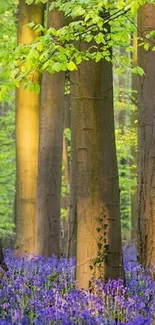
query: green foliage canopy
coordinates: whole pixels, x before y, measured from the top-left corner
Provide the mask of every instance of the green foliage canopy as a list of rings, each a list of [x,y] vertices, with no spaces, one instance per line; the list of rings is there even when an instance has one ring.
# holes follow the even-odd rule
[[[31,45],[19,44],[12,53],[14,59],[10,66],[12,80],[18,87],[20,81],[24,80],[26,88],[40,92],[39,85],[33,84],[33,74],[36,69],[42,73],[46,71],[53,73],[67,70],[71,71],[75,70],[82,60],[94,60],[97,62],[103,58],[107,60],[112,60],[111,48],[117,45],[125,47],[127,52],[132,50],[130,42],[130,33],[136,28],[135,25],[130,23],[135,16],[139,6],[145,4],[145,0],[136,1],[130,0],[113,0],[109,1],[105,0],[76,0],[68,1],[63,0],[51,1],[50,10],[57,9],[63,11],[66,18],[66,25],[58,30],[54,28],[47,28],[32,22],[28,25],[37,32],[41,31],[42,35],[38,37]],[[27,0],[28,5],[41,2],[45,3],[48,1],[42,0]],[[78,47],[82,41],[86,45],[82,47]],[[141,69],[137,69],[137,73],[141,73]]]

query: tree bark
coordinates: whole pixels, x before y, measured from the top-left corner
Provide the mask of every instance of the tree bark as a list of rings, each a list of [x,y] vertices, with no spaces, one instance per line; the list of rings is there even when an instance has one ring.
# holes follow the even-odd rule
[[[154,228],[155,220],[155,112],[155,52],[151,50],[154,45],[154,39],[150,39],[150,49],[146,52],[143,47],[144,46],[138,47],[138,65],[144,69],[145,74],[141,77],[138,78],[138,116],[139,120],[138,129],[139,142],[138,147],[138,220],[138,238],[139,260],[144,266],[150,266],[155,263],[155,226]],[[138,14],[138,22],[139,36],[145,35],[144,36],[152,30],[155,30],[155,5],[151,4],[146,4],[140,8]]]
[[[34,253],[35,239],[35,225],[36,203],[36,185],[37,179],[38,157],[38,147],[39,125],[39,117],[40,95],[32,91],[24,89],[22,82],[16,92],[16,162],[17,166],[16,201],[16,254]],[[27,5],[24,0],[20,0],[19,3],[18,37],[18,44],[22,43],[29,44],[34,41],[37,36],[38,36],[33,29],[29,28],[27,24],[32,21],[37,24],[42,24],[43,13],[42,4],[34,5]],[[39,72],[34,72],[33,79],[35,83],[39,83],[40,79]]]
[[[74,164],[75,178],[75,185],[73,189],[76,193],[76,202],[75,209],[77,216],[77,261],[76,276],[79,288],[87,288],[92,278],[97,278],[101,277],[105,279],[122,277],[122,255],[121,240],[120,217],[120,209],[118,176],[115,141],[114,128],[113,93],[112,66],[110,62],[102,60],[98,63],[85,61],[79,66],[78,70],[72,74],[71,81],[71,93],[72,121],[74,121],[72,128],[72,136],[74,140],[72,162]]]
[[[61,191],[61,178],[62,156],[63,127],[64,119],[64,101],[65,79],[65,73],[62,72],[52,75],[47,72],[45,72],[42,79],[41,102],[40,132],[39,151],[39,165],[38,174],[37,197],[36,233],[36,253],[40,255],[49,256],[53,254],[60,256],[60,236],[61,232],[60,213]],[[53,27],[57,29],[64,25],[64,18],[62,12],[54,10],[48,12],[48,27]]]

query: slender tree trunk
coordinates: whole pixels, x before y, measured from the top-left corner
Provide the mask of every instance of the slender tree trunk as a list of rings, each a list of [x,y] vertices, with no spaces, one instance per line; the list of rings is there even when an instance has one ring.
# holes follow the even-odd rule
[[[63,156],[64,170],[64,174],[65,182],[69,187],[70,181],[70,171],[69,164],[68,149],[68,143],[66,138],[63,134]]]
[[[127,178],[127,174],[129,162],[128,157],[122,157],[123,152],[121,152],[121,157],[119,160],[119,168],[120,190],[120,212],[122,231],[122,240],[126,241],[127,240],[128,240],[130,235],[129,230],[129,218],[130,220],[129,211],[129,204],[130,206],[129,199],[130,197],[129,192],[129,188],[127,184],[128,183],[123,180]],[[126,106],[127,108],[127,98],[126,96],[127,90],[129,86],[129,80],[128,71],[125,71],[127,72],[119,76],[119,82],[118,86],[119,92],[119,106],[118,123],[118,127],[120,136],[122,139],[125,135],[127,126],[127,119],[128,119]],[[125,57],[126,53],[126,52],[124,47],[120,47],[120,55]]]
[[[68,187],[68,191],[69,191],[64,197],[62,194],[61,201],[61,208],[66,210],[66,216],[64,217],[61,216],[61,221],[62,231],[61,229],[62,235],[62,252],[66,254],[68,257],[68,228],[69,218],[70,198],[70,158],[68,148],[70,144],[70,142],[64,134],[63,136],[63,163],[64,167],[62,175],[64,179],[64,185]],[[66,94],[65,97],[65,103],[64,130],[69,129],[70,129],[70,94]]]
[[[70,183],[70,161],[68,153],[68,150],[69,142],[65,135],[63,135],[63,153],[64,171],[65,182],[69,187]],[[66,94],[65,96],[64,113],[64,130],[66,129],[70,129],[70,110],[70,94]]]
[[[38,146],[39,124],[39,115],[40,97],[37,93],[24,89],[22,82],[16,92],[16,152],[17,168],[16,199],[16,254],[30,253],[34,253],[35,235],[35,224],[36,202],[36,185],[37,179],[38,157]],[[18,43],[18,44],[22,43],[27,44],[33,42],[38,35],[31,29],[26,25],[32,21],[37,24],[41,24],[43,16],[42,4],[28,6],[24,0],[19,0]],[[35,72],[33,79],[38,84],[40,79],[38,72]]]
[[[36,253],[40,255],[49,256],[53,254],[60,256],[60,235],[61,231],[60,214],[61,190],[61,178],[62,156],[63,127],[64,119],[64,100],[65,78],[65,73],[62,72],[52,75],[47,72],[43,75],[42,81],[41,102],[40,133],[39,152],[39,165],[38,176],[37,195],[36,240]],[[48,26],[50,27],[59,28],[63,26],[64,22],[63,14],[55,9],[48,13]]]
[[[139,131],[138,129],[139,136],[138,169],[138,228],[139,260],[145,267],[155,263],[155,190],[155,53],[151,48],[154,44],[154,39],[150,39],[150,49],[146,52],[141,45],[138,49],[138,65],[144,69],[145,73],[143,77],[139,77],[138,89],[139,123]],[[152,30],[155,30],[155,5],[151,4],[146,4],[140,8],[138,15],[138,28],[140,31],[140,38],[144,33],[144,36]]]
[[[71,92],[72,122],[74,121],[72,128],[73,145],[74,149],[72,160],[74,166],[75,176],[75,184],[72,190],[76,190],[76,203],[75,208],[77,215],[77,260],[76,277],[80,288],[87,288],[91,279],[101,277],[107,280],[109,278],[120,278],[122,275],[122,255],[121,244],[120,211],[118,176],[116,153],[114,129],[113,94],[112,67],[111,63],[103,60],[98,63],[85,61],[80,65],[78,70],[72,74],[71,85]]]
[[[8,268],[5,262],[4,257],[2,245],[1,240],[0,243],[0,266],[6,273],[8,270]]]
[[[132,74],[132,105],[133,105],[135,109],[131,111],[130,119],[131,123],[131,127],[133,131],[135,130],[137,136],[137,124],[136,122],[138,118],[137,109],[137,76],[136,74]],[[135,239],[136,235],[137,214],[137,196],[136,185],[133,185],[131,189],[131,240]],[[137,66],[137,33],[133,33],[132,38],[132,46],[134,47],[134,51],[132,54],[132,66],[133,68]],[[136,148],[132,146],[131,150],[131,154],[132,158],[131,167],[134,165],[135,166],[132,170],[132,175],[137,178],[137,155]]]
[[[76,258],[76,251],[77,231],[77,216],[76,195],[76,134],[75,130],[77,121],[76,120],[76,108],[72,109],[72,106],[71,107],[71,158],[70,179],[70,206],[68,230],[68,246],[67,253],[68,257]],[[71,101],[71,105],[73,104],[73,105],[77,105],[72,99]],[[75,75],[77,79],[79,77]],[[74,88],[73,86],[73,90],[74,92]],[[71,82],[73,82],[72,79]]]

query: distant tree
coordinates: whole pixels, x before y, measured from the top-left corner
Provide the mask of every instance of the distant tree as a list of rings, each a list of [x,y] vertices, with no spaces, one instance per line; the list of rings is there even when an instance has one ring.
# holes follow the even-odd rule
[[[77,211],[76,192],[76,172],[77,174],[76,165],[76,134],[75,130],[77,121],[76,120],[76,111],[75,109],[71,107],[71,156],[70,163],[71,161],[70,172],[70,209],[69,213],[68,242],[68,257],[76,258],[77,242]],[[71,105],[73,104],[73,100],[71,100]]]
[[[50,74],[49,72],[45,72],[42,77],[41,100],[40,130],[39,151],[38,181],[37,190],[37,203],[36,226],[36,253],[40,255],[49,256],[53,254],[60,256],[60,235],[61,231],[60,214],[61,192],[61,179],[62,157],[63,134],[64,120],[65,90],[65,73],[61,72],[54,74]],[[59,29],[64,25],[64,17],[62,12],[55,10],[49,11],[48,9],[48,27]],[[47,2],[49,6],[51,1]]]
[[[5,262],[4,257],[2,245],[1,240],[0,243],[0,266],[6,273],[8,270],[8,268]]]
[[[136,235],[137,220],[137,146],[133,145],[131,148],[131,177],[136,180],[132,185],[131,188],[131,239],[135,239]],[[130,115],[131,131],[135,134],[135,138],[137,139],[138,133],[138,126],[137,119],[138,121],[137,102],[137,91],[138,75],[133,73],[132,75],[131,86],[131,111]],[[132,68],[138,67],[137,66],[137,41],[138,43],[137,37],[137,33],[135,32],[133,33],[132,34],[131,40],[131,44],[133,47],[133,52],[131,55]]]
[[[130,173],[129,164],[129,157],[127,153],[130,147],[130,142],[126,143],[125,139],[127,138],[127,132],[129,125],[129,111],[128,113],[129,101],[128,94],[130,85],[129,70],[128,68],[125,72],[118,76],[118,84],[115,89],[115,100],[114,99],[115,107],[115,114],[116,124],[115,122],[116,128],[115,127],[116,135],[116,143],[118,163],[119,175],[120,197],[120,210],[122,230],[122,236],[123,240],[128,240],[130,235],[129,226],[130,228],[130,182],[129,177]],[[129,58],[129,54],[127,54],[124,47],[119,47],[119,56],[120,56],[119,60],[121,61],[121,58],[126,57],[127,61]]]
[[[138,88],[138,117],[139,121],[138,126],[138,170],[138,235],[139,261],[145,266],[150,266],[155,263],[155,188],[155,53],[154,49],[155,43],[154,39],[155,21],[155,5],[153,4],[147,3],[139,9],[138,16],[139,45],[143,42],[143,46],[138,46],[138,64],[144,71],[143,76],[139,77]],[[151,35],[149,39],[147,35]]]
[[[69,75],[67,72],[66,77],[65,98],[65,109],[64,124],[63,145],[63,155],[62,176],[61,197],[61,219],[62,247],[62,252],[67,252],[67,257],[68,255],[68,236],[70,205],[70,140],[71,136],[70,127],[71,127],[70,120],[71,115],[70,96],[70,88]]]
[[[38,163],[38,147],[39,125],[40,94],[35,91],[35,85],[33,85],[32,91],[25,89],[22,82],[20,82],[19,86],[16,90],[16,156],[17,162],[16,203],[16,254],[25,253],[34,253],[35,237],[36,198],[36,187]],[[43,16],[43,8],[42,4],[28,6],[25,2],[25,0],[19,0],[18,36],[18,44],[23,44],[27,45],[34,41],[38,34],[27,25],[32,21],[37,24],[41,24]],[[39,84],[40,80],[39,74],[36,69],[34,73],[29,75],[28,79],[32,80],[35,84]],[[22,57],[21,59],[21,66],[22,64]]]

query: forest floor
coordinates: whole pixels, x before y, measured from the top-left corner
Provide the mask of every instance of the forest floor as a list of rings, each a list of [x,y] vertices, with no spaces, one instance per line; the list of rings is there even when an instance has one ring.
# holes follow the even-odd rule
[[[134,246],[126,245],[124,249],[124,259],[126,279],[126,288],[121,280],[110,281],[106,284],[101,281],[96,282],[93,291],[78,290],[74,280],[75,260],[62,258],[59,260],[54,257],[46,259],[39,257],[35,257],[31,260],[24,258],[21,261],[13,256],[13,250],[5,250],[6,261],[9,271],[0,278],[0,325],[54,325],[52,324],[70,325],[150,325],[154,324],[155,296],[155,285],[153,275],[153,270],[145,270],[137,263],[136,256],[136,250]]]

